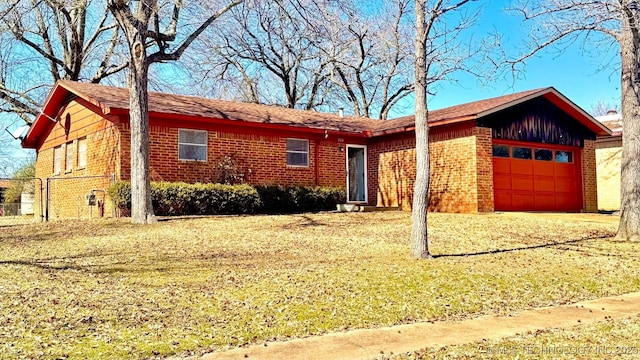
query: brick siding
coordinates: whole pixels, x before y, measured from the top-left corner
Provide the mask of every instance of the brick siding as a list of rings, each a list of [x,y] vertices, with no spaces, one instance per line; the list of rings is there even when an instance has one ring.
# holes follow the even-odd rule
[[[584,211],[589,212],[597,212],[598,208],[597,182],[595,140],[584,140],[584,145],[582,151],[582,170],[583,192],[583,201]]]
[[[152,181],[215,182],[218,178],[217,164],[224,156],[233,155],[245,171],[247,183],[256,185],[260,184],[346,186],[346,150],[348,144],[367,145],[368,204],[385,207],[398,206],[405,210],[411,210],[415,173],[415,133],[410,132],[367,139],[357,135],[344,137],[299,129],[248,129],[240,126],[218,125],[207,122],[196,123],[178,122],[183,126],[207,131],[207,161],[187,161],[178,159],[178,128],[173,126],[177,120],[152,118],[150,122],[150,162]],[[130,180],[130,132],[127,120],[115,117],[103,118],[93,105],[72,101],[61,114],[61,119],[38,149],[36,168],[36,176],[43,179],[52,178],[49,182],[49,218],[77,217],[82,218],[99,216],[100,210],[85,203],[85,195],[92,190],[106,190],[113,179]],[[494,210],[493,170],[491,129],[479,127],[472,124],[430,129],[430,160],[431,168],[429,210],[448,212],[489,212]],[[597,211],[597,192],[595,142],[587,140],[581,154],[585,211]],[[288,138],[309,139],[309,167],[294,167],[286,165],[286,142]],[[60,174],[53,174],[55,147],[62,146],[62,150],[70,142],[76,150],[70,172],[65,172],[65,158],[63,155]],[[87,167],[79,168],[77,162],[77,141],[83,138],[87,138]],[[105,217],[115,212],[106,198]],[[103,192],[97,192],[98,201],[103,199]],[[36,205],[40,196],[36,190]]]
[[[491,129],[471,127],[451,129],[447,131],[434,130],[430,131],[430,173],[429,210],[447,212],[473,212],[493,210],[493,188],[491,154]],[[415,171],[415,141],[413,132],[397,136],[381,139],[370,146],[369,155],[370,185],[369,192],[376,194],[376,206],[398,206],[405,210],[411,210]],[[486,159],[490,160],[480,163],[477,159]]]
[[[267,133],[242,133],[216,130],[208,126],[207,131],[207,161],[190,161],[178,159],[178,128],[155,126],[150,126],[150,166],[152,181],[181,181],[193,183],[198,182],[216,182],[219,177],[217,166],[225,156],[234,156],[240,168],[244,170],[246,183],[257,185],[313,185],[345,187],[345,153],[340,151],[340,143],[333,135],[326,139],[322,136],[312,136],[295,133],[279,135]],[[305,139],[309,140],[309,166],[305,167],[287,166],[286,161],[286,143],[288,138]],[[122,180],[130,180],[129,146],[122,146]],[[128,126],[122,124],[121,128],[123,143],[130,143],[130,134]],[[320,171],[316,172],[316,160],[320,162]],[[316,151],[320,152],[316,158]]]
[[[597,189],[598,209],[608,211],[620,209],[620,178],[621,166],[622,144],[621,136],[603,141],[596,141],[597,184]]]
[[[476,139],[476,158],[475,158],[477,169],[477,196],[478,212],[494,212],[493,156],[492,151],[492,132],[491,128],[475,127],[472,132]]]

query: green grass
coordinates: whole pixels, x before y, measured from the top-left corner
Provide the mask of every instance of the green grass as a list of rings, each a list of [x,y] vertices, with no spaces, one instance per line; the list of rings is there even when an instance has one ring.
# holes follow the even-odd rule
[[[340,214],[332,213],[279,216],[218,217],[164,221],[152,226],[131,225],[124,220],[94,221],[70,221],[0,227],[0,354],[7,357],[142,358],[195,354],[268,341],[302,337],[355,328],[367,328],[419,321],[463,319],[489,313],[504,314],[514,310],[565,303],[640,290],[640,244],[611,241],[618,218],[601,215],[492,214],[488,215],[429,214],[431,247],[435,260],[419,261],[409,258],[410,214],[398,212]]]

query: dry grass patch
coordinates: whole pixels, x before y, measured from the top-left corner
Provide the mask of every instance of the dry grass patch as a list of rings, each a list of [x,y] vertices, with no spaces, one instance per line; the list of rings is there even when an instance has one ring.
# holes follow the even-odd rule
[[[124,221],[71,221],[4,227],[0,229],[0,306],[6,310],[0,313],[0,353],[13,357],[76,357],[149,358],[214,351],[247,344],[320,334],[330,331],[381,326],[419,321],[456,319],[569,302],[640,290],[639,245],[609,241],[616,227],[616,218],[593,215],[567,215],[555,216],[512,214],[469,215],[431,214],[429,218],[433,253],[442,255],[428,262],[409,259],[410,215],[402,212],[342,214],[330,213],[278,216],[218,217],[164,221],[152,226],[132,225]]]
[[[489,358],[498,360],[523,359],[638,359],[640,355],[640,316],[627,319],[603,321],[589,325],[580,325],[567,329],[549,329],[530,332],[496,341],[488,341],[448,347],[423,349],[408,354],[388,355],[379,355],[375,360],[390,360],[467,359]]]

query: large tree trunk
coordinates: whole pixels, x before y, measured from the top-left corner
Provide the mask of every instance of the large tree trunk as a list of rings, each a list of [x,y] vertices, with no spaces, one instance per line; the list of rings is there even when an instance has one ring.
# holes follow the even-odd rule
[[[617,238],[621,240],[640,241],[640,25],[636,23],[640,18],[640,11],[637,7],[626,4],[622,22],[622,33],[619,40],[621,51],[621,63],[622,67],[621,76],[622,108],[623,129],[622,138],[621,199],[620,221]]]
[[[131,155],[131,222],[143,224],[156,222],[151,200],[150,171],[149,142],[148,87],[148,63],[143,38],[145,31],[139,31],[130,40],[131,59],[129,76],[130,102]]]
[[[413,197],[412,212],[411,255],[416,258],[422,259],[431,257],[428,248],[427,215],[429,184],[429,154],[428,131],[427,86],[425,27],[425,0],[415,0],[416,26],[415,57],[415,115],[416,149],[416,177]]]

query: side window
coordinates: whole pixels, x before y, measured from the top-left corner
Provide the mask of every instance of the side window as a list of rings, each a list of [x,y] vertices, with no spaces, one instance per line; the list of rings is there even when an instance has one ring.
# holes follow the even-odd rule
[[[62,146],[58,146],[54,148],[54,155],[53,170],[53,174],[56,175],[60,174],[62,169],[62,157],[63,155],[62,150]]]
[[[309,144],[308,140],[304,139],[287,139],[286,148],[286,157],[288,166],[292,166],[309,167]]]
[[[207,131],[195,130],[179,129],[178,140],[179,160],[207,161]]]
[[[73,167],[73,162],[75,153],[74,148],[74,142],[70,142],[66,144],[65,168],[65,172],[71,172]]]
[[[81,168],[86,168],[87,164],[87,139],[85,138],[81,138],[83,139],[79,139],[77,144],[78,148],[77,147],[78,155],[78,168],[83,169]]]

